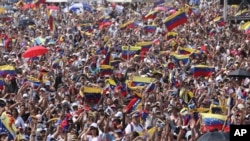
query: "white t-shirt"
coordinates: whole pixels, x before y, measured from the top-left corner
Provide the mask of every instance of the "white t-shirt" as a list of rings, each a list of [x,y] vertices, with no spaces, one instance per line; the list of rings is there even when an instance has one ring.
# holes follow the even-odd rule
[[[16,128],[22,127],[22,129],[25,129],[25,124],[23,120],[19,115],[15,121],[15,124]]]
[[[144,131],[143,130],[143,126],[139,124],[137,126],[132,122],[126,126],[125,131],[126,134],[129,134],[134,131],[139,133],[140,132]]]

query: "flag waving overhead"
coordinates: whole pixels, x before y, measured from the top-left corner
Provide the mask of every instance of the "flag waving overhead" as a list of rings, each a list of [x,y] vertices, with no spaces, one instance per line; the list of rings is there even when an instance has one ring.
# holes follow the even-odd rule
[[[202,65],[196,65],[191,67],[191,72],[192,72],[194,77],[199,77],[200,76],[207,77],[211,76],[214,71],[215,68],[210,66]]]
[[[229,131],[230,130],[229,127],[229,122],[226,121],[227,117],[226,115],[215,114],[205,113],[201,113],[203,125],[202,123],[202,132],[212,131],[216,129],[219,130]],[[223,130],[224,123],[225,125],[224,129]]]
[[[124,59],[128,59],[132,57],[136,54],[139,54],[139,52],[141,49],[142,48],[137,46],[133,46],[127,47],[129,46],[123,46],[122,49],[122,58]]]
[[[93,87],[89,87],[85,86],[81,89],[80,94],[83,98],[84,97],[86,101],[90,102],[94,102],[96,103],[100,100],[102,92],[102,88]]]
[[[170,31],[176,27],[183,24],[187,22],[187,17],[185,11],[179,11],[174,14],[164,19],[164,21],[163,21],[165,25],[168,30],[169,31]]]
[[[0,66],[0,75],[4,77],[9,74],[10,75],[12,76],[15,75],[16,71],[15,73],[15,69],[14,66],[8,65],[2,65],[4,66]]]

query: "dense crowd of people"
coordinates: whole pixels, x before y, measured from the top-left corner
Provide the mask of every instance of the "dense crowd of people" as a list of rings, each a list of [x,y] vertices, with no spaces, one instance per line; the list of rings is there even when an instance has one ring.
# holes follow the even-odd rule
[[[0,67],[1,82],[0,105],[1,122],[0,127],[0,140],[29,141],[148,141],[196,141],[208,132],[229,132],[229,124],[250,124],[250,113],[249,84],[250,80],[246,77],[228,77],[233,70],[240,70],[250,71],[249,36],[241,27],[246,21],[236,24],[222,20],[223,8],[217,0],[208,1],[190,0],[190,2],[183,0],[136,3],[112,3],[104,1],[85,4],[46,3],[37,1],[30,4],[23,1],[13,3],[2,13],[0,27],[1,40]],[[181,10],[185,11],[187,21],[182,21],[170,31],[166,21],[172,18]],[[24,55],[29,50],[37,46],[47,50],[42,54],[30,57]],[[228,15],[235,15],[238,11],[238,6],[228,6]],[[33,50],[31,55],[41,53]],[[213,123],[209,118],[218,121]],[[198,69],[192,70],[196,65]]]

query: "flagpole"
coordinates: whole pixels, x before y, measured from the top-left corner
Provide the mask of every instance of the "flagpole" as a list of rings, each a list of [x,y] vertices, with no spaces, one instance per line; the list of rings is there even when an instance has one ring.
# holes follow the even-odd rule
[[[226,22],[227,19],[227,6],[228,0],[224,0],[224,6],[223,13],[223,17]]]

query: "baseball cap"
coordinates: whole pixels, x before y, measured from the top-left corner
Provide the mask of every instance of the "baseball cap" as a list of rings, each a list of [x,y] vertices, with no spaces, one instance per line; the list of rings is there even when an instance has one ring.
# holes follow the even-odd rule
[[[132,118],[135,117],[139,117],[141,115],[137,112],[133,114],[132,113]]]

